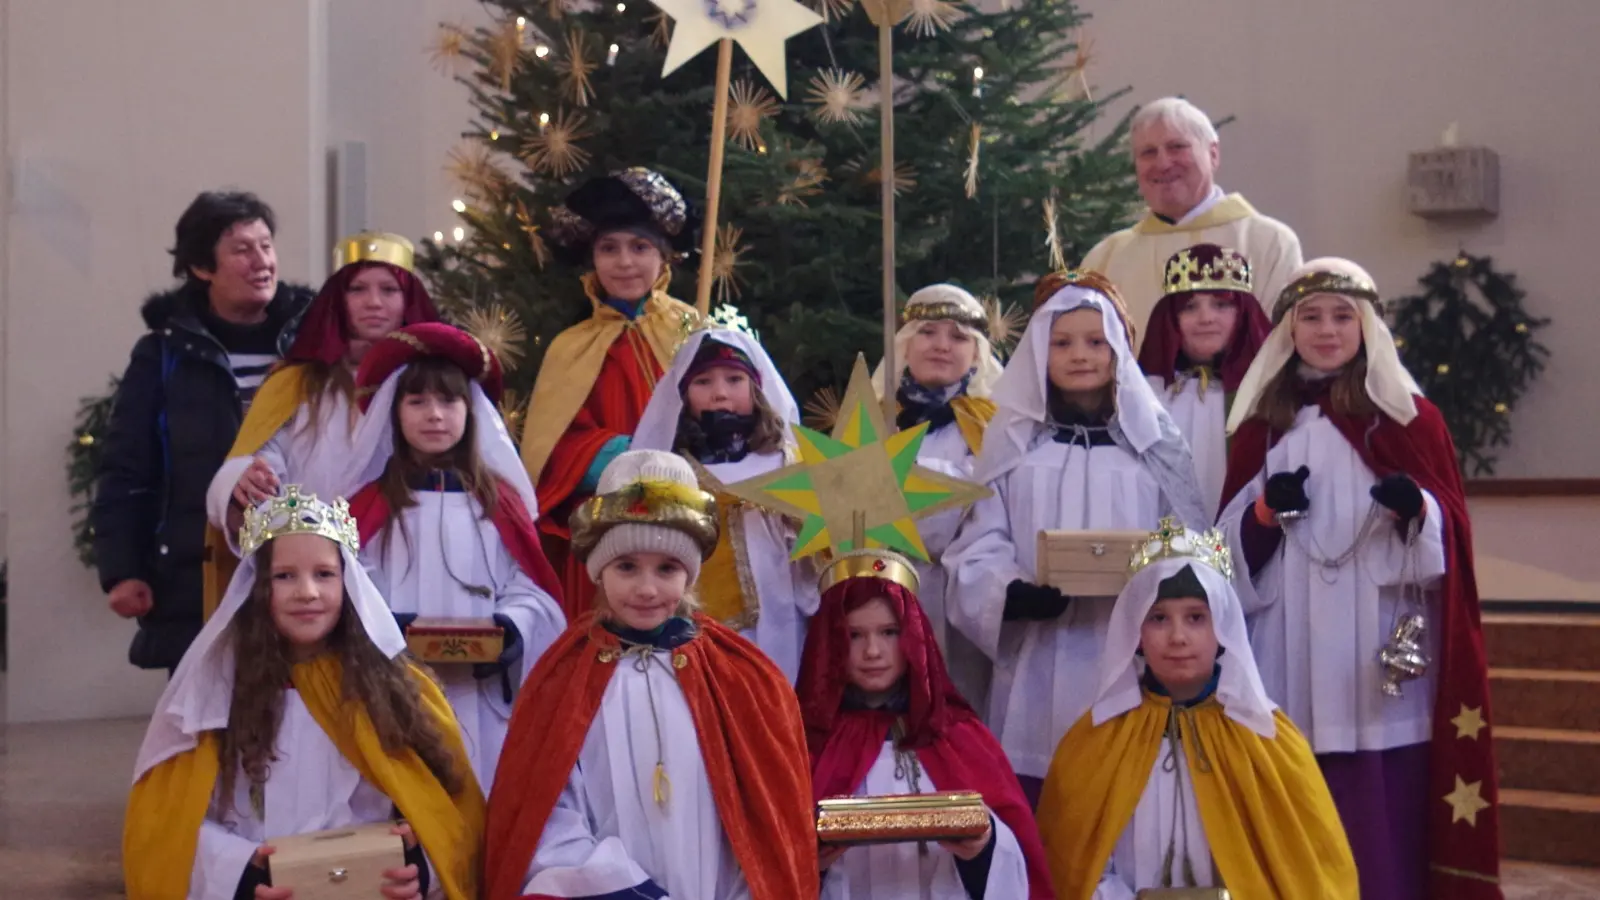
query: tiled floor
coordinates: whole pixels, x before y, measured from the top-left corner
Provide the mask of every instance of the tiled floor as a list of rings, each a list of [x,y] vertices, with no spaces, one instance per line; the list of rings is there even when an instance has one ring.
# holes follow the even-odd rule
[[[117,900],[122,897],[118,852],[122,814],[133,758],[144,731],[143,720],[118,720],[81,723],[0,726],[0,888],[5,898],[52,900]],[[1600,870],[1577,870],[1508,862],[1503,871],[1506,900],[1573,900],[1600,897]]]

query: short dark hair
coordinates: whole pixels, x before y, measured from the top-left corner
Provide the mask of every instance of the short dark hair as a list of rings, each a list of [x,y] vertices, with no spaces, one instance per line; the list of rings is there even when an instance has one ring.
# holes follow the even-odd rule
[[[276,229],[275,215],[271,207],[251,192],[201,192],[182,214],[176,225],[175,246],[169,251],[174,258],[173,273],[177,278],[193,279],[192,268],[214,270],[216,266],[215,248],[224,235],[236,225],[260,220],[265,223],[269,231],[275,235]]]

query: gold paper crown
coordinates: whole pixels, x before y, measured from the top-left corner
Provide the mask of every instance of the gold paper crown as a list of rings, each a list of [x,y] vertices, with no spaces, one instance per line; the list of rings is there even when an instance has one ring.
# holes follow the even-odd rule
[[[629,523],[650,525],[674,529],[688,535],[701,550],[703,558],[709,558],[717,545],[720,528],[714,496],[692,485],[664,479],[642,478],[609,493],[596,495],[578,506],[570,517],[571,544],[579,560],[586,560],[604,535],[615,526]]]
[[[352,263],[365,262],[380,262],[396,266],[410,272],[414,272],[414,248],[412,242],[401,235],[383,232],[364,232],[344,238],[334,249],[333,260],[335,272]]]
[[[760,340],[758,332],[751,327],[748,319],[733,304],[722,304],[707,315],[702,315],[693,309],[680,313],[679,328],[679,339],[673,350],[673,357],[696,334],[702,331],[720,330],[744,333],[759,344]]]
[[[240,531],[239,542],[242,556],[252,555],[267,542],[286,535],[299,533],[316,534],[343,545],[353,553],[359,552],[360,543],[358,527],[345,499],[337,497],[331,505],[320,501],[315,494],[303,493],[300,485],[287,485],[282,496],[275,497],[261,506],[244,509],[244,523]]]
[[[825,568],[819,578],[819,593],[825,593],[835,585],[854,578],[865,577],[887,580],[898,584],[915,595],[919,589],[919,577],[912,563],[905,557],[892,551],[878,548],[869,548],[847,552],[837,557]]]
[[[1374,284],[1370,281],[1341,272],[1319,270],[1308,273],[1286,286],[1281,292],[1274,306],[1272,316],[1274,324],[1279,322],[1303,299],[1314,294],[1327,293],[1364,299],[1371,303],[1380,315],[1384,313],[1385,308]]]
[[[986,334],[989,326],[988,316],[980,309],[974,310],[954,302],[943,301],[939,302],[910,304],[905,307],[901,315],[902,324],[914,321],[930,321],[949,320]]]
[[[1250,264],[1242,255],[1232,249],[1217,247],[1214,252],[1194,253],[1195,248],[1185,248],[1169,260],[1165,270],[1165,294],[1207,291],[1237,291],[1247,293],[1253,293],[1253,280]]]
[[[1160,559],[1185,557],[1194,559],[1214,569],[1226,579],[1231,580],[1233,571],[1232,558],[1221,531],[1213,529],[1198,533],[1189,530],[1170,515],[1161,519],[1157,530],[1150,533],[1147,539],[1133,548],[1130,563],[1130,574],[1136,573]]]

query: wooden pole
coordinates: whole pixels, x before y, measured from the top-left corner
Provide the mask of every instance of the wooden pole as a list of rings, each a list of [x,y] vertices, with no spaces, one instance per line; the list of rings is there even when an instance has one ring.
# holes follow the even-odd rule
[[[866,512],[862,510],[855,510],[852,514],[852,520],[853,528],[851,549],[857,551],[866,549]]]
[[[890,433],[894,432],[897,415],[896,393],[899,380],[899,372],[895,358],[896,313],[895,290],[895,169],[893,107],[892,31],[894,18],[884,14],[879,22],[879,69],[881,152],[880,158],[882,209],[883,327],[884,352],[882,362],[884,377],[882,401],[886,428]]]
[[[725,133],[733,44],[731,39],[723,38],[719,42],[710,154],[707,178],[706,209],[702,237],[702,253],[698,275],[696,306],[701,315],[709,314],[712,287],[724,153],[726,140]]]

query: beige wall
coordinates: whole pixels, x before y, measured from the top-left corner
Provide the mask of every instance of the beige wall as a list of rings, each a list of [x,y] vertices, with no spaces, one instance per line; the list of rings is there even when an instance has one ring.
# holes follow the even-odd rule
[[[1389,295],[1409,294],[1431,261],[1448,258],[1462,246],[1519,275],[1533,311],[1556,320],[1542,335],[1554,356],[1544,376],[1516,412],[1514,445],[1502,456],[1501,477],[1600,476],[1600,404],[1591,385],[1600,379],[1600,289],[1593,274],[1593,216],[1600,207],[1600,179],[1594,172],[1595,147],[1600,143],[1600,54],[1594,53],[1594,36],[1600,33],[1600,5],[1590,0],[1549,0],[1523,5],[1496,0],[1189,0],[1084,0],[1096,52],[1091,79],[1102,88],[1133,85],[1128,104],[1181,93],[1216,117],[1238,116],[1223,132],[1219,184],[1245,193],[1260,209],[1297,229],[1308,256],[1341,255],[1363,263]],[[1463,227],[1429,223],[1406,212],[1404,182],[1408,152],[1431,148],[1449,122],[1460,122],[1462,142],[1490,146],[1501,156],[1501,216],[1487,225]]]
[[[108,375],[120,371],[142,326],[137,307],[146,292],[170,283],[167,254],[176,217],[199,189],[233,185],[255,190],[275,206],[280,218],[279,254],[284,275],[321,277],[326,245],[323,182],[324,0],[273,0],[269,3],[162,0],[116,3],[99,0],[7,0],[5,5],[4,160],[11,186],[3,251],[5,280],[4,376],[6,509],[27,511],[11,534],[9,717],[19,721],[146,712],[163,682],[161,674],[138,673],[125,663],[132,626],[111,616],[93,577],[76,562],[71,546],[63,461],[79,396],[102,391]]]

